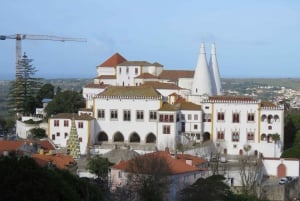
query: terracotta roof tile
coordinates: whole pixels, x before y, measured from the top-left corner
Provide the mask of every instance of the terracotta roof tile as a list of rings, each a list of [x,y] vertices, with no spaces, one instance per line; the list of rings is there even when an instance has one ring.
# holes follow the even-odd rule
[[[16,151],[24,144],[24,141],[13,141],[1,140],[0,143],[0,154],[2,155],[4,151],[9,151],[7,152]]]
[[[149,73],[143,73],[138,76],[134,78],[150,79],[158,79],[158,77]]]
[[[163,70],[161,74],[159,76],[160,79],[164,79],[169,80],[175,82],[177,82],[179,78],[193,78],[194,74],[194,71],[184,70]]]
[[[119,64],[124,62],[127,61],[123,56],[118,53],[116,53],[113,55],[104,62],[97,67],[115,67]]]
[[[95,78],[97,79],[116,79],[116,75],[101,75],[97,77]]]
[[[180,103],[180,109],[183,110],[199,110],[200,112],[201,108],[201,105],[199,105],[189,102],[184,102]]]
[[[154,166],[149,163],[153,162],[156,163],[158,159],[162,161],[167,167],[163,170],[162,170],[164,174],[169,175],[181,174],[190,172],[201,171],[201,169],[195,166],[206,161],[200,159],[196,159],[196,157],[192,157],[189,155],[183,155],[181,157],[179,153],[178,157],[171,156],[169,152],[165,151],[159,151],[157,152],[151,153],[136,157],[136,158],[126,161],[121,161],[117,164],[111,167],[115,169],[120,169],[126,172],[138,173],[143,174],[152,174],[156,171],[150,168],[148,168]],[[186,159],[192,160],[192,165],[190,165],[186,163]],[[143,163],[145,164],[134,165],[137,163],[134,161],[138,161],[138,163]],[[160,168],[162,167],[158,167],[156,168]],[[143,167],[141,168],[138,167]]]
[[[147,82],[143,82],[145,83],[141,85],[144,86],[151,86],[155,88],[156,89],[173,89],[177,90],[182,89],[175,84],[171,83],[166,83],[155,81],[145,81]]]
[[[242,96],[212,96],[211,98],[210,96],[208,100],[213,101],[237,101],[241,102],[248,101],[246,102],[250,101],[254,101],[256,100],[250,97]]]
[[[164,102],[159,110],[160,111],[177,111],[178,109],[179,108],[174,105],[170,104],[166,102]]]
[[[114,96],[133,97],[159,97],[162,95],[152,87],[150,86],[110,86],[104,91],[97,95],[100,96]]]
[[[268,101],[262,101],[261,103],[261,107],[277,107],[276,104],[273,103]]]
[[[146,61],[125,61],[122,63],[118,64],[118,66],[151,66],[154,65]]]
[[[75,162],[73,158],[71,156],[62,154],[51,154],[47,155],[41,154],[32,154],[32,158],[41,166],[45,166],[48,165],[49,162],[51,162],[59,169],[66,169],[71,165],[75,164]]]
[[[75,120],[93,120],[94,118],[86,114],[79,115],[75,113],[60,113],[55,115],[49,118],[52,119],[72,119],[74,117]]]
[[[86,88],[98,88],[102,89],[108,87],[106,86],[110,86],[106,84],[98,84],[90,83],[88,84],[87,84],[83,87]]]

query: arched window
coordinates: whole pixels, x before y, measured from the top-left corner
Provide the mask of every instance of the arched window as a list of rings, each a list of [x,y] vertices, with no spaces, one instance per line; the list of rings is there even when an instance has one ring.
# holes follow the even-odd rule
[[[108,141],[108,137],[106,133],[102,131],[100,132],[99,133],[97,137],[97,139],[99,142]]]
[[[134,133],[130,135],[129,142],[134,142],[135,143],[140,142],[140,136],[136,133]]]
[[[116,142],[124,142],[124,137],[122,133],[119,132],[115,133],[115,134],[113,138],[113,141]]]
[[[264,122],[266,120],[267,116],[265,114],[261,116],[261,121]]]
[[[151,133],[147,135],[146,139],[146,143],[156,143],[156,136],[152,133]]]
[[[203,141],[207,141],[210,140],[210,133],[209,132],[205,132],[203,135]]]

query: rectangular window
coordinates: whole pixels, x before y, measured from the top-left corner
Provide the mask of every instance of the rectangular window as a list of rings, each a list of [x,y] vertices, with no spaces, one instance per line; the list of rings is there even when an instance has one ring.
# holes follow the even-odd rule
[[[55,134],[52,134],[52,140],[55,140]]]
[[[121,66],[120,68],[119,66],[119,74],[121,74],[122,70]]]
[[[122,171],[119,171],[118,173],[118,177],[121,178],[122,178]]]
[[[185,114],[181,114],[181,120],[185,120]]]
[[[138,75],[138,68],[135,68],[135,75]]]
[[[103,109],[98,109],[97,114],[97,118],[104,119],[105,117],[105,110]]]
[[[118,118],[118,111],[116,110],[111,110],[110,112],[110,116],[111,120],[117,120]]]
[[[188,114],[188,120],[192,120],[192,115],[190,114]]]
[[[78,138],[79,142],[82,142],[82,137],[80,137]]]
[[[131,114],[130,110],[124,110],[123,113],[123,120],[126,121],[131,121]]]
[[[217,140],[224,140],[225,134],[224,136],[224,131],[218,131],[217,134]]]
[[[67,138],[68,134],[69,133],[64,133],[64,138]]]
[[[170,134],[170,126],[168,125],[164,125],[163,128],[163,134]]]
[[[60,136],[60,132],[57,132],[56,135],[58,138]]]
[[[198,120],[198,115],[196,114],[194,114],[194,120]]]
[[[169,115],[169,122],[174,122],[174,115]]]
[[[78,128],[83,128],[83,122],[78,122]]]
[[[232,133],[232,141],[234,142],[238,142],[239,140],[239,132],[235,131],[233,132]]]
[[[59,127],[59,120],[54,120],[54,125],[55,127]]]
[[[69,125],[69,121],[68,120],[64,120],[64,127],[68,127]]]
[[[254,120],[254,113],[248,113],[247,118],[248,123],[249,122],[253,122]]]
[[[224,112],[218,112],[217,116],[217,120],[220,121],[224,121],[224,115],[225,117]]]
[[[196,124],[194,124],[194,130],[197,130],[198,129],[198,125]]]
[[[235,123],[239,123],[240,121],[239,113],[233,113],[232,116],[232,122]]]
[[[157,115],[156,111],[150,111],[150,115],[149,119],[152,120],[156,120],[157,119]]]
[[[129,67],[126,67],[126,72],[128,75],[129,71]]]
[[[254,133],[252,132],[248,132],[247,135],[247,140],[250,141],[254,141]]]
[[[144,111],[142,110],[137,110],[136,113],[136,119],[139,120],[143,120],[144,118]]]

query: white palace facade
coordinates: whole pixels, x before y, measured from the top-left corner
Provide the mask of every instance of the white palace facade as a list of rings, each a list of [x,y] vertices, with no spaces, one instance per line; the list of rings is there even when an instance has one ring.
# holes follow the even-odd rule
[[[83,87],[83,95],[86,101],[86,108],[82,110],[75,116],[76,128],[79,134],[81,154],[94,153],[104,153],[116,147],[126,146],[138,152],[144,153],[159,150],[164,150],[167,146],[171,152],[175,152],[179,145],[191,145],[200,144],[206,141],[211,141],[224,154],[240,155],[245,154],[261,154],[266,157],[279,157],[283,149],[284,127],[284,111],[282,107],[269,102],[265,102],[248,97],[222,95],[222,91],[220,77],[216,55],[216,47],[212,45],[209,63],[206,58],[205,47],[201,43],[200,52],[195,70],[164,70],[163,66],[157,62],[152,63],[145,61],[129,61],[117,53],[97,67],[97,76],[93,82]],[[71,116],[57,115],[50,118],[48,132],[50,137],[57,146],[65,147],[71,120]]]

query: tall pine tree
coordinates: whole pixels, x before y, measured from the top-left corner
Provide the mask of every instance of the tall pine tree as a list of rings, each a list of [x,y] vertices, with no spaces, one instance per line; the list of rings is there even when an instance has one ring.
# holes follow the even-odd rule
[[[16,73],[16,79],[11,82],[10,90],[8,95],[9,103],[9,111],[14,114],[18,115],[25,115],[34,114],[36,105],[35,97],[37,92],[41,86],[41,78],[35,78],[34,75],[37,71],[35,67],[31,64],[34,59],[29,59],[25,53],[20,61],[19,66]]]

